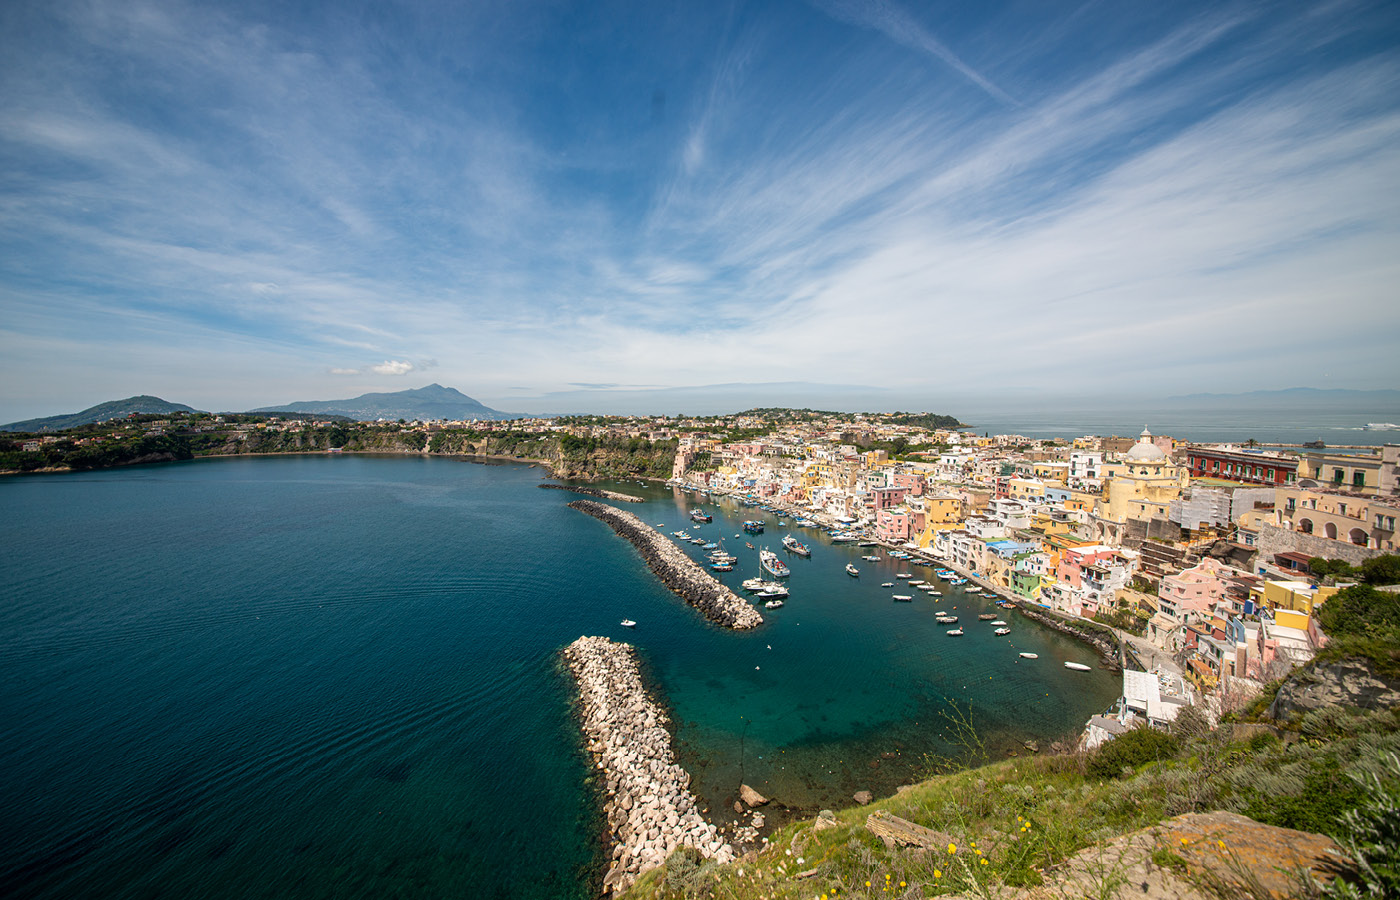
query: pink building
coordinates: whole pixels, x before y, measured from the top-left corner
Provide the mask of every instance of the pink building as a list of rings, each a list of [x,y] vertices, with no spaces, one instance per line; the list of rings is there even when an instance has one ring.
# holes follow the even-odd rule
[[[872,501],[874,511],[878,512],[884,510],[891,509],[903,503],[905,496],[909,493],[908,488],[902,487],[878,487],[872,488],[869,495]]]
[[[1112,560],[1116,554],[1116,548],[1105,545],[1092,545],[1067,549],[1062,552],[1056,575],[1058,581],[1068,584],[1078,591],[1085,587],[1085,569],[1099,562]]]
[[[909,495],[918,497],[923,495],[925,484],[925,478],[922,474],[913,472],[895,472],[892,485],[896,488],[903,488],[907,490]]]
[[[882,509],[877,512],[876,533],[878,538],[885,541],[903,543],[909,541],[911,534],[911,515],[905,510]]]
[[[1201,621],[1210,617],[1216,604],[1224,598],[1227,584],[1226,579],[1235,573],[1233,569],[1211,558],[1206,558],[1195,566],[1178,573],[1164,576],[1161,581],[1158,594],[1160,611],[1177,622]]]

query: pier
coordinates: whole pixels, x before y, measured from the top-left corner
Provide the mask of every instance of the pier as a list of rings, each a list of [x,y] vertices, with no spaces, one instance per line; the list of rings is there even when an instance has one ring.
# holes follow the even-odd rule
[[[605,795],[603,806],[613,844],[603,885],[604,893],[615,896],[627,890],[641,874],[661,864],[677,847],[692,846],[703,856],[724,864],[736,858],[733,848],[720,837],[717,828],[703,818],[696,797],[689,791],[690,775],[675,762],[666,715],[644,689],[634,648],[602,637],[583,636],[564,649],[562,655],[577,685],[581,723],[594,764],[602,772]]]
[[[543,483],[537,486],[544,489],[563,490],[620,502],[641,503],[645,502],[644,498],[633,495],[583,486],[552,483]]]
[[[750,604],[719,582],[664,536],[632,514],[595,501],[579,500],[568,503],[569,507],[600,519],[637,548],[652,570],[669,589],[715,624],[737,630],[752,629],[763,623],[763,618]]]

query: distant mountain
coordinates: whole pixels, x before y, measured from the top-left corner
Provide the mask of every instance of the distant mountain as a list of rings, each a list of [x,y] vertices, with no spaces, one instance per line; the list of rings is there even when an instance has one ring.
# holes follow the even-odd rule
[[[524,414],[508,413],[492,409],[454,389],[434,383],[422,388],[389,393],[367,393],[353,399],[321,401],[302,401],[251,410],[250,412],[264,414],[287,412],[339,415],[361,421],[384,419],[428,420],[441,419],[451,420],[480,419],[500,420],[522,418]]]
[[[140,395],[120,400],[105,402],[76,413],[19,421],[0,426],[0,431],[23,432],[56,431],[111,419],[124,418],[132,414],[167,414],[177,412],[198,412],[191,407],[182,404],[172,403],[151,395]]]

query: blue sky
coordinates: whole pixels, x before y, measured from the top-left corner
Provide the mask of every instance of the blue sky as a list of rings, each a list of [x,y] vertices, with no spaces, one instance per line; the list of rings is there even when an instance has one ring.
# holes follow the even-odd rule
[[[1400,8],[1391,3],[907,3],[853,0],[760,3],[464,2],[209,3],[10,0],[0,14],[0,421],[61,412],[140,392],[221,410],[446,383],[503,410],[549,411],[657,388],[743,381],[872,385],[901,405],[935,408],[954,395],[1168,394],[1307,386],[1368,389],[1400,386]]]

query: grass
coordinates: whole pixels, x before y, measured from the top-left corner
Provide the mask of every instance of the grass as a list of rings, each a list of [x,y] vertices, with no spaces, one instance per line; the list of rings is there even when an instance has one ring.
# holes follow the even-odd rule
[[[1296,723],[1299,739],[1289,742],[1257,738],[1232,743],[1229,728],[1179,739],[1175,747],[1147,738],[1137,753],[1114,752],[1110,763],[1096,765],[1097,754],[1022,757],[936,777],[870,806],[837,812],[837,826],[816,832],[809,818],[773,832],[766,847],[726,866],[701,863],[689,854],[643,876],[627,896],[660,900],[715,898],[722,900],[784,900],[788,898],[922,898],[953,893],[971,897],[998,897],[1013,888],[1041,884],[1046,874],[1086,847],[1182,813],[1220,809],[1244,813],[1268,824],[1341,834],[1349,792],[1362,790],[1356,779],[1381,769],[1389,754],[1400,752],[1400,709],[1364,713],[1330,712],[1308,715]],[[934,849],[888,849],[863,826],[867,815],[878,808],[951,836],[951,845]],[[1103,884],[1112,882],[1113,872],[1104,871]]]

